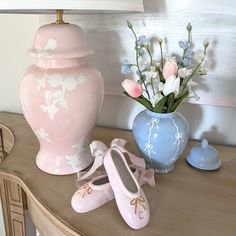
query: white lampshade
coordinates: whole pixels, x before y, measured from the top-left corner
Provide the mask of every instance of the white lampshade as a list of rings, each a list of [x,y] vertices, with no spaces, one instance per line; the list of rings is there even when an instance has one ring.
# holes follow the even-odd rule
[[[143,0],[0,0],[0,13],[41,13],[43,14],[48,13],[52,13],[52,10],[61,9],[65,10],[65,13],[71,14],[80,12],[81,11],[128,11],[141,12],[144,10],[143,5]]]

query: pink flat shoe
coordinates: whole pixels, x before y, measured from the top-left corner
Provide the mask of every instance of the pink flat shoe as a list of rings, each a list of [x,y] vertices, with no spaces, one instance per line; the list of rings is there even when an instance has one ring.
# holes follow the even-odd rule
[[[78,213],[83,213],[88,212],[97,208],[114,199],[114,195],[109,182],[107,175],[103,175],[93,178],[92,180],[85,184],[80,187],[74,194],[71,201],[72,208]]]
[[[98,141],[95,141],[90,145],[92,153],[95,157],[94,164],[88,172],[84,171],[79,173],[78,180],[79,189],[75,192],[72,198],[71,203],[72,207],[75,211],[79,213],[83,213],[88,212],[97,208],[114,199],[114,194],[105,171],[96,171],[103,163],[103,159],[108,149],[104,144]],[[147,183],[151,186],[155,186],[154,172],[152,169],[144,170],[145,164],[143,159],[137,157],[130,153],[122,147],[126,142],[123,140],[115,139],[111,144],[112,148],[114,146],[119,147],[125,152],[127,152],[129,156],[132,163],[134,163],[129,168],[131,172],[139,182],[141,185]],[[88,183],[85,181],[91,179]]]
[[[131,171],[121,150],[117,147],[113,147],[107,152],[104,158],[104,166],[108,176],[110,184],[114,193],[116,202],[120,213],[123,218],[127,224],[131,227],[135,229],[139,229],[145,227],[149,222],[150,217],[150,213],[148,201],[144,193],[135,177]]]
[[[82,185],[74,194],[71,201],[72,208],[78,213],[83,213],[88,212],[97,208],[101,206],[114,199],[114,194],[110,185],[107,175],[102,175],[93,178],[88,182]],[[135,177],[138,178],[138,171],[135,167],[131,167],[132,172],[133,172]]]

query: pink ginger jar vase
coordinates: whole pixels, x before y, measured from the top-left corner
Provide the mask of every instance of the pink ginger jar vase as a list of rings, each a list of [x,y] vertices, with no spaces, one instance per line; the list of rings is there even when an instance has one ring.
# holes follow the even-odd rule
[[[94,126],[103,101],[103,80],[99,71],[86,64],[84,57],[93,53],[93,50],[89,48],[82,31],[78,26],[71,24],[50,24],[39,27],[35,39],[34,46],[29,52],[30,56],[37,59],[36,63],[28,68],[24,76],[20,86],[20,98],[24,115],[39,140],[40,148],[36,158],[36,164],[42,170],[48,173],[58,175],[65,175],[75,173],[86,168],[93,162],[89,148],[89,135]]]

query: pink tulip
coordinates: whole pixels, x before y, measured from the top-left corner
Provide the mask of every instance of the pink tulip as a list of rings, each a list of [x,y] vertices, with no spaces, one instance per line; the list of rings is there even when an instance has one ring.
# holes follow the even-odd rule
[[[143,89],[142,91],[142,86],[138,83],[134,81],[129,79],[125,79],[122,83],[122,86],[124,89],[131,97],[136,98],[140,96],[141,96]]]
[[[174,58],[167,58],[164,65],[163,70],[163,75],[166,80],[169,77],[174,76],[176,77],[178,69],[177,63],[176,62]]]

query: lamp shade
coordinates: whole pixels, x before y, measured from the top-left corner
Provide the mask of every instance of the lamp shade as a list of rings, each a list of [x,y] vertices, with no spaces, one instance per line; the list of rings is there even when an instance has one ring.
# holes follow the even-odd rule
[[[82,11],[128,11],[141,12],[144,10],[143,5],[143,0],[59,0],[4,0],[0,0],[0,12],[3,13],[43,13],[41,14],[49,13],[53,10],[57,9],[61,9],[65,10],[65,13],[71,14],[76,13]]]

